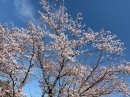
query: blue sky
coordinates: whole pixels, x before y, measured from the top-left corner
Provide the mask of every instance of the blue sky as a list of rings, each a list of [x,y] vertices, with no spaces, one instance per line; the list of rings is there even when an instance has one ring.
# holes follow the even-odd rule
[[[68,11],[72,16],[76,16],[77,11],[78,12],[82,12],[83,14],[84,20],[83,22],[89,27],[95,31],[98,31],[103,28],[106,30],[110,30],[113,34],[117,34],[119,38],[120,39],[125,43],[125,47],[127,48],[125,51],[125,56],[127,60],[130,60],[130,37],[130,0],[65,0],[65,5],[68,10]],[[16,26],[21,26],[25,27],[26,25],[26,20],[30,19],[37,24],[39,23],[37,12],[38,10],[42,10],[41,9],[40,3],[39,5],[40,0],[0,0],[0,23],[14,24]]]
[[[17,26],[26,26],[25,24],[28,19],[31,19],[33,22],[38,23],[37,18],[38,15],[36,14],[37,12],[37,8],[38,10],[40,5],[39,4],[40,0],[0,0],[0,22],[3,23],[12,24],[12,23]]]
[[[129,41],[130,31],[130,0],[65,0],[65,4],[67,8],[69,13],[73,16],[76,16],[77,11],[78,12],[82,12],[83,14],[84,20],[83,22],[89,27],[95,31],[98,31],[103,28],[106,30],[110,30],[113,33],[117,34],[119,38],[120,39],[125,43],[126,51],[125,56],[128,60],[130,57],[130,51],[129,53],[130,45]],[[0,0],[0,23],[3,23],[12,24],[12,23],[17,26],[26,26],[26,20],[31,19],[37,24],[39,23],[37,11],[40,10],[41,10],[41,5],[39,4],[40,0]]]
[[[113,34],[117,34],[119,38],[120,39],[125,43],[125,47],[127,48],[125,51],[125,56],[129,61],[130,59],[130,26],[130,0],[65,0],[66,7],[67,7],[69,12],[74,16],[75,16],[77,12],[82,12],[83,14],[84,19],[84,23],[89,27],[95,31],[98,31],[103,28],[106,30],[110,30]]]

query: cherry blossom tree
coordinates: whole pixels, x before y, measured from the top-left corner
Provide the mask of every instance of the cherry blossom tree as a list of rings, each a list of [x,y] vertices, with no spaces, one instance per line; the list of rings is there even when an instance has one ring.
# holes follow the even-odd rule
[[[28,28],[21,28],[15,27],[9,28],[5,26],[1,25],[0,28],[0,80],[6,81],[11,89],[6,89],[0,86],[1,95],[5,95],[5,91],[12,95],[8,97],[26,97],[22,90],[25,85],[29,83],[32,77],[36,77],[40,84],[42,91],[42,97],[97,97],[104,96],[112,94],[118,94],[120,93],[126,96],[130,96],[130,88],[127,79],[130,73],[130,68],[129,63],[123,59],[124,45],[118,38],[109,31],[102,30],[98,32],[95,32],[89,28],[86,28],[82,21],[82,14],[78,12],[77,17],[73,18],[68,14],[63,2],[53,0],[52,3],[46,0],[42,0],[41,3],[43,10],[39,12],[40,17],[41,21],[41,26],[35,26],[32,21],[28,21]]]
[[[71,17],[72,16],[67,13],[67,9],[64,6],[64,2],[61,2],[61,6],[57,3],[52,2],[52,4],[51,4],[45,0],[42,0],[42,2],[43,12],[39,12],[40,15],[48,36],[48,40],[44,47],[48,46],[47,47],[47,51],[41,51],[44,52],[44,55],[40,53],[39,52],[39,56],[45,56],[43,57],[39,57],[38,59],[40,63],[39,63],[43,72],[43,80],[41,84],[42,84],[43,90],[43,97],[47,95],[47,96],[52,97],[96,97],[103,96],[109,94],[122,93],[126,95],[130,95],[128,84],[125,80],[124,74],[129,73],[130,68],[127,62],[124,61],[121,56],[122,56],[124,50],[124,46],[122,42],[118,39],[116,35],[112,35],[110,31],[106,31],[102,30],[99,32],[95,32],[90,29],[90,28],[86,30],[83,24],[82,23],[82,14],[78,13],[76,18],[75,19]]]

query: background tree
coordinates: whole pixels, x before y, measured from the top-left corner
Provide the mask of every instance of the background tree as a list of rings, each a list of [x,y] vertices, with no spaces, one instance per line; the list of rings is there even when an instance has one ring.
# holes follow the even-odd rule
[[[126,96],[130,96],[130,92],[129,85],[128,81],[126,80],[127,76],[130,72],[130,67],[128,62],[123,60],[122,56],[124,49],[124,44],[118,39],[116,35],[112,35],[110,31],[106,31],[102,29],[100,32],[93,32],[90,28],[86,28],[82,22],[82,14],[78,12],[77,17],[73,18],[68,14],[63,1],[62,2],[55,0],[51,2],[47,2],[46,0],[41,0],[43,11],[39,13],[41,20],[41,26],[36,26],[29,20],[27,28],[20,28],[14,27],[10,28],[10,29],[1,25],[0,28],[0,80],[4,80],[7,81],[12,90],[11,91],[12,97],[21,97],[25,96],[22,90],[25,85],[30,82],[31,78],[35,76],[40,82],[41,87],[43,92],[42,97],[96,97],[103,96],[111,94],[117,94],[121,93]]]
[[[9,82],[4,81],[0,81],[0,97],[6,97],[4,96],[8,97],[12,97],[11,90],[12,90],[9,84],[7,83]]]

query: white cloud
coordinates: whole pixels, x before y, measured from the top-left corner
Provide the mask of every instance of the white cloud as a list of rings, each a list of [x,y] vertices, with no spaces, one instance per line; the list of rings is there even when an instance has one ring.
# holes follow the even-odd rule
[[[22,19],[26,19],[24,18],[30,19],[34,22],[36,23],[36,19],[34,13],[34,9],[32,5],[30,4],[29,0],[14,0],[14,4],[16,11],[17,16]]]

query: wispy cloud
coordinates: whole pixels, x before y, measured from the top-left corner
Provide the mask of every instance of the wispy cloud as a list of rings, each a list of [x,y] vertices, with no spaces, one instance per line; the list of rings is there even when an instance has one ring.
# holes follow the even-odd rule
[[[33,11],[35,11],[32,5],[29,1],[30,0],[13,0],[14,2],[14,4],[16,11],[17,16],[22,19],[25,20],[25,18],[30,19],[34,22],[36,23],[35,12]]]

